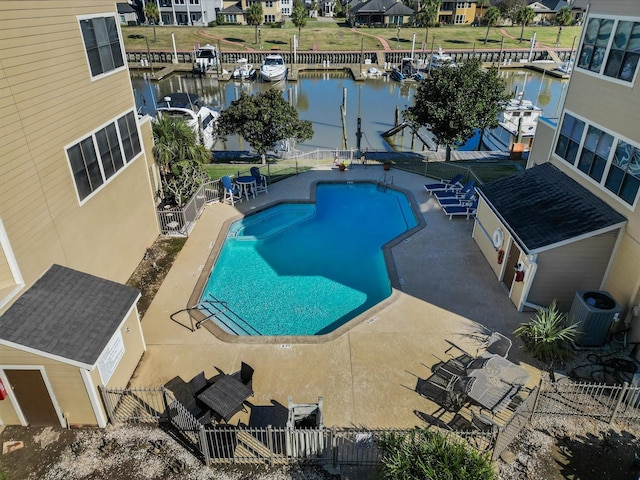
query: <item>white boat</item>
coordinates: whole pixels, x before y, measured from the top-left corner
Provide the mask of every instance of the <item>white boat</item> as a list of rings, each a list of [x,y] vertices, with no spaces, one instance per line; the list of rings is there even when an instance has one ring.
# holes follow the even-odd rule
[[[215,47],[209,44],[202,46],[198,46],[195,50],[195,59],[193,67],[193,74],[203,74],[211,70],[215,70],[218,63],[218,53]]]
[[[261,77],[263,81],[272,82],[276,82],[282,80],[287,77],[288,70],[281,55],[275,54],[268,54],[265,58],[260,68]]]
[[[444,52],[441,46],[439,46],[438,51],[432,55],[430,62],[430,68],[439,68],[444,66],[448,66],[455,67],[456,65],[453,58],[449,55]]]
[[[528,152],[531,147],[539,118],[542,113],[542,109],[534,104],[530,101],[523,98],[523,92],[520,92],[517,97],[510,100],[504,111],[500,113],[498,119],[499,123],[497,127],[490,129],[486,129],[483,134],[482,142],[487,149],[491,151],[511,151],[515,143],[522,143],[524,148],[520,151]]]
[[[158,105],[156,109],[156,115],[167,115],[172,118],[181,119],[197,133],[199,141],[210,151],[214,145],[216,137],[216,122],[220,115],[218,112],[209,107],[205,106],[197,96],[189,93],[172,93],[164,97],[163,103]]]
[[[256,71],[251,63],[250,65],[245,57],[238,60],[238,66],[233,70],[232,74],[232,78],[236,80],[253,80],[256,75]]]

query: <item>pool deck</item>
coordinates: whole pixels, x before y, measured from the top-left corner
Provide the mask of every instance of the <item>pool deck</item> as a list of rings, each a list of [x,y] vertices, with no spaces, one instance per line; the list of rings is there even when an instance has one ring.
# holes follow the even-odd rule
[[[203,370],[207,376],[216,375],[216,367],[228,373],[239,370],[242,360],[255,368],[250,413],[239,413],[229,422],[262,426],[269,423],[277,424],[286,412],[287,398],[292,397],[295,403],[312,403],[321,395],[324,400],[324,424],[328,426],[378,428],[406,428],[424,424],[416,412],[440,417],[445,422],[451,420],[449,413],[442,413],[439,406],[415,393],[417,379],[429,377],[431,366],[450,357],[445,352],[452,342],[475,355],[481,348],[480,340],[494,330],[508,335],[532,314],[517,311],[471,237],[474,220],[446,217],[435,200],[424,189],[425,177],[392,169],[388,174],[396,185],[413,193],[427,226],[393,247],[392,251],[401,290],[394,290],[391,298],[351,323],[353,327],[334,338],[308,343],[279,338],[222,341],[203,327],[192,332],[188,315],[180,312],[172,322],[170,315],[187,307],[192,292],[224,222],[256,208],[278,200],[309,199],[312,182],[319,180],[378,180],[384,173],[380,166],[356,166],[344,172],[328,168],[313,170],[269,186],[269,193],[233,206],[218,203],[207,206],[142,321],[147,350],[131,381],[132,387],[157,387],[177,375],[186,380]],[[524,361],[519,340],[515,340],[508,358],[531,372],[527,387],[538,384],[539,372]],[[340,249],[340,238],[335,238],[335,247]]]

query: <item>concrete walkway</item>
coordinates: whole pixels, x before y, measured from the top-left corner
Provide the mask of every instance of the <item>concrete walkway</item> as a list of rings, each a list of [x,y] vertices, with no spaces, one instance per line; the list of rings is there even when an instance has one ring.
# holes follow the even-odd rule
[[[325,426],[410,427],[423,424],[417,414],[435,415],[448,422],[452,416],[415,392],[417,379],[429,377],[431,365],[449,357],[445,352],[453,341],[475,355],[487,333],[496,330],[509,335],[519,323],[530,319],[530,314],[518,313],[471,238],[473,220],[457,219],[449,220],[423,188],[425,177],[391,169],[390,174],[394,183],[412,192],[426,221],[426,227],[394,247],[392,251],[402,290],[394,291],[390,299],[352,321],[350,330],[334,339],[310,344],[303,336],[297,342],[273,337],[240,339],[232,343],[221,341],[204,328],[192,331],[169,318],[171,314],[185,308],[201,270],[224,222],[258,206],[281,199],[309,199],[311,182],[323,179],[379,179],[383,173],[381,166],[356,166],[344,172],[328,168],[310,171],[269,186],[269,193],[235,206],[214,204],[207,207],[157,294],[142,322],[147,349],[131,385],[157,387],[178,374],[187,380],[204,369],[206,376],[214,376],[216,366],[226,372],[238,371],[242,360],[255,367],[251,414],[240,413],[230,421],[254,425],[273,423],[285,412],[288,397],[299,403],[316,401],[319,395],[324,397]],[[522,363],[532,374],[528,387],[535,385],[539,377],[534,368]],[[509,358],[517,362],[521,353],[515,341]],[[189,326],[188,315],[181,313],[174,317],[179,322]]]

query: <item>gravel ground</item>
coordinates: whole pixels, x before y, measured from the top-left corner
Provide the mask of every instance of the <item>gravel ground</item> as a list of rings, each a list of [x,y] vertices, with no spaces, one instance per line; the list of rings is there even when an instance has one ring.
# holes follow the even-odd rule
[[[269,468],[262,466],[235,466],[207,468],[162,429],[125,425],[98,429],[62,429],[7,426],[0,435],[0,442],[23,441],[25,447],[0,456],[0,473],[4,473],[9,480],[60,480],[105,479],[134,480],[334,480],[341,478],[318,467]],[[636,451],[640,454],[640,425],[614,425],[578,418],[543,417],[535,420],[511,445],[508,454],[497,462],[500,480],[540,480],[581,479],[636,480],[640,474],[640,470],[635,460]],[[352,474],[345,478],[364,480],[375,476],[361,474],[357,477]]]

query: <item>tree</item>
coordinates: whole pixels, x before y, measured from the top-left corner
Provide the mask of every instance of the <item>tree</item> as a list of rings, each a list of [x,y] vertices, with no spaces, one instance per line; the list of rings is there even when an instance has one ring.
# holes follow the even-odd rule
[[[237,134],[244,138],[262,157],[263,164],[266,164],[265,153],[274,148],[279,141],[292,138],[298,141],[303,141],[313,137],[312,122],[299,119],[298,113],[293,106],[289,105],[278,90],[270,89],[264,92],[253,95],[247,95],[243,92],[238,100],[232,101],[230,105],[222,111],[218,121],[218,133],[223,139],[229,135]]]
[[[495,26],[500,18],[500,10],[496,7],[490,7],[486,12],[484,16],[484,20],[487,25],[487,29],[484,41],[484,44],[486,44],[488,39],[489,32],[491,27]]]
[[[563,6],[557,13],[555,19],[556,23],[561,26],[566,26],[570,25],[573,21],[573,17],[570,6]]]
[[[501,0],[497,5],[501,13],[501,17],[505,18],[509,20],[514,24],[518,22],[516,20],[519,10],[525,6],[524,0]]]
[[[509,94],[505,91],[506,85],[495,69],[482,70],[480,61],[473,58],[458,68],[446,67],[431,70],[431,74],[420,83],[414,99],[414,105],[403,111],[403,117],[416,129],[422,126],[427,126],[435,136],[439,144],[446,145],[446,161],[450,161],[452,148],[463,143],[474,135],[476,129],[482,129],[496,126],[499,112],[504,109],[509,99]]]
[[[416,20],[426,29],[425,34],[425,38],[424,42],[426,46],[428,41],[428,37],[429,27],[434,27],[437,21],[439,9],[443,0],[425,0],[421,8],[418,12],[416,16]]]
[[[262,23],[263,17],[263,11],[262,6],[260,2],[252,3],[247,12],[247,23],[255,26],[255,41],[256,45],[259,41],[258,34],[258,26]]]
[[[489,1],[490,0],[476,0],[476,8],[478,12],[476,19],[477,20],[483,17],[485,12],[484,10],[487,5],[488,5]],[[479,21],[475,23],[479,24]]]
[[[524,28],[532,22],[535,17],[535,13],[533,9],[527,6],[520,9],[517,14],[516,18],[517,22],[521,24],[521,31],[520,36],[519,43],[522,43],[523,39]]]
[[[549,371],[553,371],[556,362],[561,361],[569,357],[571,353],[567,348],[567,344],[574,340],[577,332],[577,324],[568,325],[566,316],[558,310],[556,302],[554,300],[548,308],[539,310],[531,321],[522,324],[514,331],[515,335],[523,339],[526,348],[538,359],[548,364]]]
[[[478,451],[454,436],[426,428],[404,432],[392,432],[383,435],[379,442],[379,446],[382,451],[378,478],[385,479],[421,480],[428,479],[497,480],[497,475],[492,466],[489,456]]]
[[[291,15],[291,19],[293,23],[298,29],[298,36],[300,39],[301,33],[301,29],[307,24],[308,13],[302,1],[300,0],[294,0],[293,9]]]
[[[157,4],[149,0],[145,5],[144,10],[145,17],[147,18],[147,21],[153,23],[153,29],[154,37],[153,42],[156,43],[156,24],[160,17],[160,13]]]
[[[196,133],[184,120],[172,118],[167,115],[161,115],[158,119],[152,123],[152,131],[154,142],[152,153],[161,175],[161,186],[160,197],[168,201],[172,201],[179,205],[193,193],[194,178],[198,177],[196,170],[201,170],[200,165],[210,161],[211,154],[203,145],[199,144]]]

